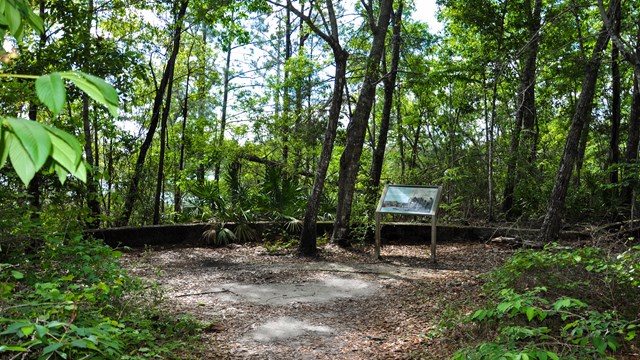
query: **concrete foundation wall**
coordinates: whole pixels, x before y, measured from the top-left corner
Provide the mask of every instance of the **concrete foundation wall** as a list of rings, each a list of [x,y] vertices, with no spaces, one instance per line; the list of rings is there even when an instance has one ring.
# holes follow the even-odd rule
[[[188,224],[114,228],[93,230],[88,231],[87,233],[111,246],[118,246],[139,247],[159,245],[192,244],[190,245],[204,244],[203,233],[212,228],[219,228],[218,224]],[[439,225],[437,225],[437,242],[458,241],[486,241],[499,236],[516,237],[526,239],[533,239],[537,233],[538,229],[524,229]],[[409,244],[430,243],[431,224],[383,223],[381,231],[382,243],[404,243]],[[284,232],[286,228],[285,223],[260,222],[252,224],[252,228],[256,230],[260,239],[265,239]],[[331,233],[332,222],[319,222],[317,227],[319,236]],[[577,240],[586,238],[585,234],[573,232],[564,232],[561,238],[569,240],[573,239]],[[373,242],[373,230],[367,236],[366,241]],[[235,224],[227,223],[225,227],[234,230]]]

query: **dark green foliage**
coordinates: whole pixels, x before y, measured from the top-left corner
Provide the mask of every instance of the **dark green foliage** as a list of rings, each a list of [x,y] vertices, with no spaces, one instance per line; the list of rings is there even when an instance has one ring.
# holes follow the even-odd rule
[[[162,294],[157,287],[129,277],[117,261],[121,253],[92,240],[77,235],[72,237],[52,236],[43,237],[39,246],[27,255],[9,250],[3,258],[0,268],[0,356],[11,356],[44,359],[52,358],[73,359],[86,357],[112,359],[140,359],[152,357],[180,358],[176,351],[183,347],[183,342],[195,336],[203,325],[190,318],[173,318],[158,311],[156,306],[161,300]]]
[[[457,359],[569,359],[604,358],[620,353],[624,354],[639,345],[636,331],[640,317],[639,306],[635,300],[640,296],[640,282],[636,275],[640,269],[640,247],[633,247],[619,254],[607,254],[602,249],[588,247],[574,250],[552,245],[541,251],[525,250],[516,254],[500,268],[490,274],[485,288],[496,304],[475,312],[466,319],[480,326],[475,330],[495,332],[495,336],[475,347],[461,350],[453,357]]]

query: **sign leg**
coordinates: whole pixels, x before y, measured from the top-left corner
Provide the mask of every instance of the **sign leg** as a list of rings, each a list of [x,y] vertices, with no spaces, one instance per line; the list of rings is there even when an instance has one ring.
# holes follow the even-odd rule
[[[436,235],[437,231],[436,226],[436,221],[437,216],[432,216],[431,233],[431,258],[432,262],[436,263],[437,262],[436,253]]]
[[[381,236],[380,231],[381,233],[380,226],[380,213],[376,212],[375,219],[376,224],[375,237],[375,256],[374,254],[375,259],[379,259],[380,257]]]

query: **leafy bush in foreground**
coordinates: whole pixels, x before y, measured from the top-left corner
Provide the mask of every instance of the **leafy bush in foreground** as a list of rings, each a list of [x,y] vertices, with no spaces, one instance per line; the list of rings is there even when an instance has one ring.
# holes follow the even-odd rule
[[[636,300],[640,294],[640,282],[637,275],[640,270],[640,247],[635,247],[617,255],[611,255],[598,248],[587,248],[571,250],[552,245],[542,251],[526,250],[517,253],[501,267],[491,274],[485,287],[496,305],[475,311],[466,321],[477,324],[476,331],[490,330],[493,338],[474,347],[460,350],[454,355],[454,359],[593,359],[609,358],[615,354],[635,353],[638,347],[637,329],[640,322],[640,307]]]
[[[185,341],[196,336],[202,326],[190,318],[175,319],[162,314],[156,307],[163,295],[154,286],[128,276],[116,261],[122,254],[95,241],[76,236],[71,239],[55,237],[46,238],[37,252],[29,255],[10,253],[0,261],[0,357],[50,359],[102,358],[111,359],[140,359],[152,357],[178,358],[174,351],[183,347]]]

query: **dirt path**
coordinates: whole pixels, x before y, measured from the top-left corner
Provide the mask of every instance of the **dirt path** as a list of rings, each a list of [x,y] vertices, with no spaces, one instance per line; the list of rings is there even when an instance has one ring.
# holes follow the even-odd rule
[[[438,264],[430,263],[428,246],[387,246],[382,250],[383,260],[372,260],[371,249],[347,251],[330,245],[322,249],[320,257],[311,260],[288,255],[269,255],[262,246],[245,245],[220,249],[198,248],[175,248],[125,254],[124,263],[135,275],[159,282],[165,288],[175,313],[188,313],[208,322],[217,321],[219,325],[204,338],[217,350],[210,358],[288,359],[339,359],[448,358],[464,339],[462,333],[447,333],[447,323],[458,318],[479,300],[481,280],[477,276],[502,262],[508,251],[479,244],[451,243],[438,246]]]

